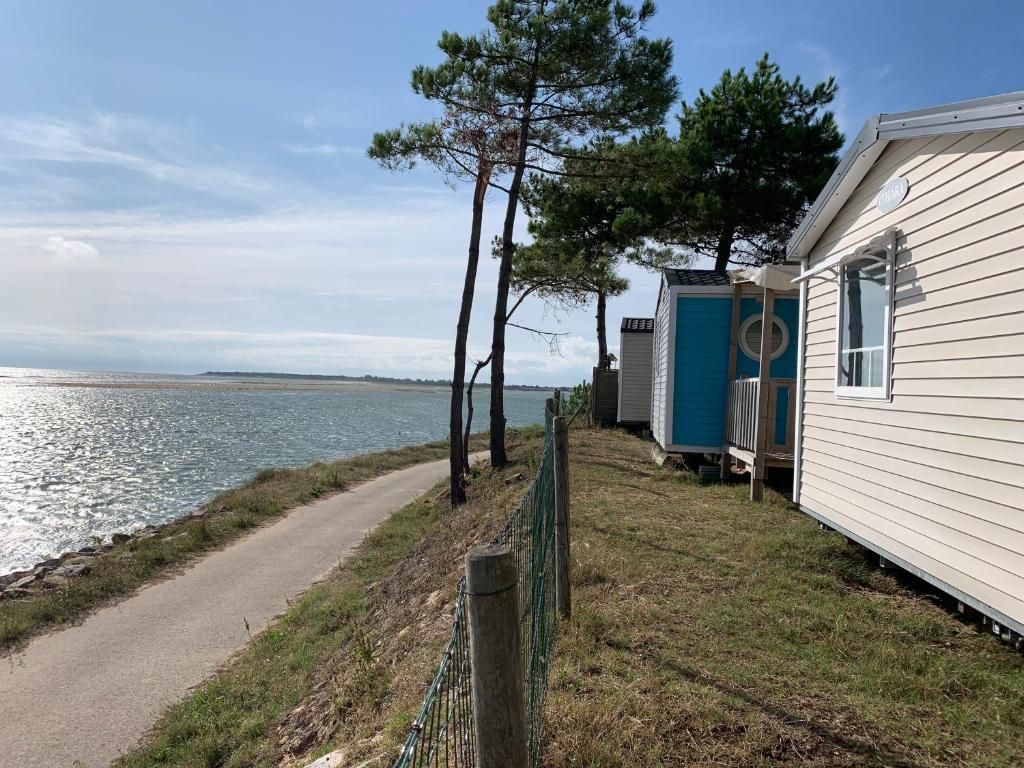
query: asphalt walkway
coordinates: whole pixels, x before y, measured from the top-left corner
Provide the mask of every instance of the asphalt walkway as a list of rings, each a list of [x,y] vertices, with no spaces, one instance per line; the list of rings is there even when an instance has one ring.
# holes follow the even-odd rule
[[[212,673],[287,607],[287,603],[343,560],[373,527],[446,476],[449,463],[445,460],[418,465],[391,473],[331,497],[294,510],[283,518],[196,562],[180,575],[144,588],[128,599],[97,611],[80,624],[34,639],[24,651],[0,662],[0,765],[4,768],[101,768],[131,748],[164,711]]]

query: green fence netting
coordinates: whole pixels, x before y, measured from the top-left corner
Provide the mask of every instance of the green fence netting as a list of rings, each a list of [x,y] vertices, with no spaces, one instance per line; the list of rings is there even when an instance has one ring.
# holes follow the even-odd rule
[[[553,413],[545,407],[545,438],[539,469],[529,488],[492,543],[508,546],[514,554],[517,564],[525,695],[526,699],[530,764],[539,767],[543,723],[542,714],[552,649],[557,627],[555,611],[555,505]],[[463,579],[458,583],[452,631],[422,706],[394,768],[417,768],[421,766],[474,767],[475,757],[469,643]]]

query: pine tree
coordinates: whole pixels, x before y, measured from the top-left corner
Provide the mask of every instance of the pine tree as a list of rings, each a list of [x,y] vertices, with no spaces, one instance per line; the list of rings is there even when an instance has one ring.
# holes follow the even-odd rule
[[[465,180],[473,184],[472,213],[466,270],[455,341],[449,432],[450,444],[450,498],[453,505],[464,503],[466,470],[463,459],[463,404],[468,336],[479,258],[485,198],[493,179],[510,170],[515,150],[517,133],[497,108],[493,88],[485,71],[467,65],[457,57],[451,56],[436,68],[418,67],[412,72],[413,91],[444,106],[442,117],[430,122],[408,125],[375,134],[368,155],[390,170],[412,169],[420,159],[441,170],[450,185]],[[444,50],[445,41],[443,37],[440,46]]]
[[[646,199],[635,207],[643,213],[630,223],[634,233],[644,232],[694,255],[715,258],[715,269],[725,269],[731,263],[756,265],[783,259],[787,239],[839,162],[837,153],[844,141],[831,112],[825,109],[836,97],[837,85],[832,77],[809,88],[797,77],[790,81],[781,76],[779,67],[766,53],[751,72],[727,70],[709,93],[701,90],[692,104],[683,103],[679,119],[679,139],[658,142],[663,158],[660,182],[648,188]]]
[[[621,134],[638,128],[660,124],[677,90],[675,78],[671,75],[672,47],[669,40],[650,40],[641,34],[656,7],[646,0],[637,10],[618,0],[499,0],[488,10],[489,29],[475,38],[448,37],[449,51],[471,65],[487,71],[493,79],[501,113],[518,127],[517,156],[507,188],[508,197],[502,232],[491,350],[490,458],[493,467],[507,465],[503,395],[505,339],[514,244],[514,229],[525,172],[557,173],[560,162],[573,156],[575,141],[597,134]]]

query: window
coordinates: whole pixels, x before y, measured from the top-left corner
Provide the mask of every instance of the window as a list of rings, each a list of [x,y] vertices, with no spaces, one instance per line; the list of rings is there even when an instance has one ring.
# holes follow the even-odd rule
[[[752,315],[741,324],[739,335],[740,347],[747,356],[755,360],[759,360],[760,356],[762,325],[762,319],[760,315]],[[789,335],[787,327],[777,316],[773,316],[772,321],[771,348],[771,359],[774,360],[781,356],[787,349],[789,341]]]
[[[853,258],[840,264],[838,354],[836,390],[839,396],[874,398],[889,398],[889,377],[892,268],[885,252],[880,254]]]

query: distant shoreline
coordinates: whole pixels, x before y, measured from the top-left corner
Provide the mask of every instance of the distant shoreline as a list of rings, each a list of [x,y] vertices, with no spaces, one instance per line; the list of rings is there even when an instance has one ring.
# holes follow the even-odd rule
[[[357,376],[318,374],[303,374],[268,372],[208,371],[198,375],[204,377],[302,381],[361,383],[391,386],[418,386],[451,388],[451,380],[439,379],[418,379],[385,377],[370,375]],[[554,389],[567,389],[562,387],[535,385],[506,385],[504,389],[515,391],[550,391]],[[490,382],[477,384],[476,387],[490,389]]]

